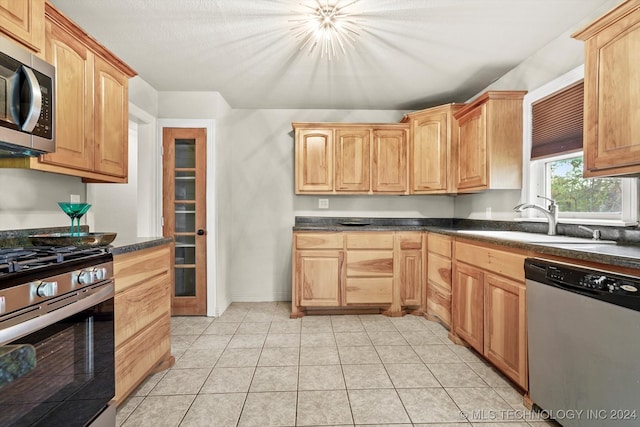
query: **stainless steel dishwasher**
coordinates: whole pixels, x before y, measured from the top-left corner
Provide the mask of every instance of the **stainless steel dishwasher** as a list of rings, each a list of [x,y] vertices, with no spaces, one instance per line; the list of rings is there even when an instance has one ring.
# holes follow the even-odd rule
[[[640,426],[640,278],[529,257],[525,262],[527,305],[529,371],[530,397],[540,409],[564,426]]]

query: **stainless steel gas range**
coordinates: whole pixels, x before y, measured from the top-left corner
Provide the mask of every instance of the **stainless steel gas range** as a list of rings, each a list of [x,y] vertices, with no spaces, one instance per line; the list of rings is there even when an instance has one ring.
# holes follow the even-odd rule
[[[22,248],[0,248],[0,426],[115,426],[115,407],[113,400],[115,393],[114,358],[113,257],[105,247],[83,249],[72,247],[26,247]]]

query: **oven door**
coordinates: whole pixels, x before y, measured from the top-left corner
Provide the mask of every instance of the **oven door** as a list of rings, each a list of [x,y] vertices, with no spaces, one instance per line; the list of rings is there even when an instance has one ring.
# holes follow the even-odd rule
[[[15,359],[5,357],[0,369],[6,376],[0,376],[0,426],[86,426],[106,410],[115,393],[114,362],[114,323],[113,294],[111,285],[111,292],[98,298],[97,294],[90,302],[84,301],[71,304],[55,311],[33,319],[41,323],[36,330],[34,321],[29,325],[29,333],[9,342],[0,338],[1,348],[16,351]],[[19,324],[2,332],[23,326]]]

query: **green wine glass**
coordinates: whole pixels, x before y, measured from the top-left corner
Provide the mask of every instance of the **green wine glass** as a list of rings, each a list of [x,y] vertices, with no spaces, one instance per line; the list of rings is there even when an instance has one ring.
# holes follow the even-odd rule
[[[74,234],[74,219],[78,218],[78,235],[80,229],[79,222],[80,218],[87,212],[91,205],[86,203],[78,203],[58,202],[58,204],[65,214],[66,214],[71,218],[70,235],[73,236]]]

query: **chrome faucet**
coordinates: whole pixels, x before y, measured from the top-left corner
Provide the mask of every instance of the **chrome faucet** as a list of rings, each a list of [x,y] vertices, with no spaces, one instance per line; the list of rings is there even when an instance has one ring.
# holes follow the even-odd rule
[[[548,235],[557,235],[556,227],[557,229],[558,207],[555,200],[542,196],[538,195],[537,197],[550,201],[548,208],[548,210],[538,205],[530,203],[526,203],[520,204],[514,207],[514,211],[518,212],[522,212],[526,209],[535,209],[543,213],[547,217],[548,223]]]

